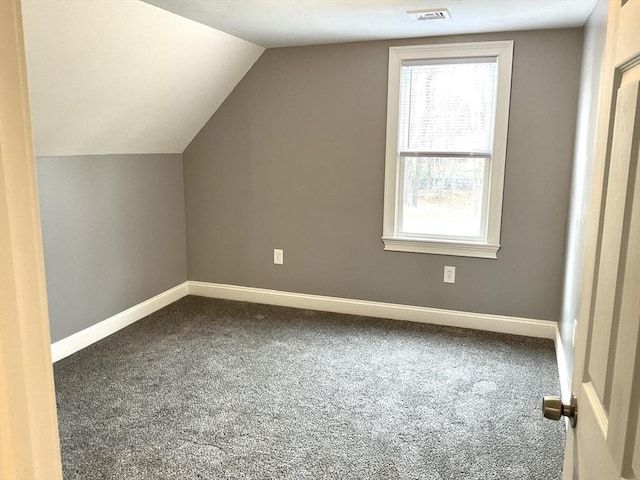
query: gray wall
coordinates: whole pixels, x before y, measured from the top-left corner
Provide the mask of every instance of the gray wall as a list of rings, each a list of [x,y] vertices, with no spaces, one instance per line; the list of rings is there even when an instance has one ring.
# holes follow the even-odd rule
[[[188,265],[189,279],[316,294],[487,313],[556,320],[560,318],[566,228],[581,57],[582,29],[568,29],[357,43],[267,50],[184,152]],[[498,40],[514,39],[515,47],[501,247],[498,260],[480,259],[383,251],[382,234],[388,47],[394,45]],[[444,264],[457,266],[457,284],[442,283]],[[284,266],[272,265],[273,248],[284,248]]]
[[[570,378],[573,365],[573,336],[574,322],[578,317],[581,298],[581,284],[584,265],[584,252],[587,229],[589,190],[591,186],[595,136],[600,97],[599,92],[604,51],[608,5],[607,0],[599,0],[585,26],[583,54],[574,162],[567,245],[566,266],[563,303],[560,330],[567,363],[567,370]]]
[[[41,214],[49,311],[52,341],[57,341],[92,325],[187,280],[182,156],[178,154],[154,155],[121,155],[54,157],[41,157],[37,159],[38,184]]]

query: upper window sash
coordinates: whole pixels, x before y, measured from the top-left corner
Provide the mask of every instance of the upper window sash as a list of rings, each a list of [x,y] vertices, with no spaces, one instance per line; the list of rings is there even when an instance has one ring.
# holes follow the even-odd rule
[[[497,89],[497,57],[402,60],[400,70],[400,99],[398,125],[398,149],[402,151],[413,150],[454,152],[475,150],[491,151],[493,147],[493,135]],[[468,108],[467,115],[459,115],[460,108]]]

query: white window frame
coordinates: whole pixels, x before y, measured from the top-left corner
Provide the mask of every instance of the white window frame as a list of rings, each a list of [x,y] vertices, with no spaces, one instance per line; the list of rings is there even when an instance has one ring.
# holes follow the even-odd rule
[[[497,41],[451,44],[390,47],[389,54],[388,93],[385,171],[383,241],[385,250],[485,258],[496,258],[500,245],[501,220],[509,109],[510,102],[513,41]],[[475,57],[496,57],[498,72],[493,143],[489,160],[489,179],[486,210],[487,220],[484,240],[476,241],[443,237],[413,235],[409,236],[399,234],[399,204],[398,199],[401,194],[402,170],[399,155],[398,141],[400,98],[400,79],[402,62],[407,60],[471,58]],[[475,152],[457,152],[473,158]]]

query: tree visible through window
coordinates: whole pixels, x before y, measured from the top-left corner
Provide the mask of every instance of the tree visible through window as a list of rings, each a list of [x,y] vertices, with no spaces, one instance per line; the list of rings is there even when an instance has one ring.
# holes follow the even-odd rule
[[[483,202],[485,163],[484,159],[428,157],[422,158],[403,158],[404,164],[403,198],[399,232],[404,233],[475,238],[480,237],[483,230]]]

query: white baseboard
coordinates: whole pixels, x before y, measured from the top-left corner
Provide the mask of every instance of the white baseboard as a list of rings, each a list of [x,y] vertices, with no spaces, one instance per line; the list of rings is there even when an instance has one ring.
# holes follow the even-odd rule
[[[561,385],[564,389],[568,383],[562,346],[556,321],[543,320],[456,311],[424,307],[288,292],[249,287],[193,281],[189,281],[181,284],[96,324],[59,341],[51,345],[53,362],[60,360],[104,338],[179,299],[189,294],[200,296],[316,310],[433,324],[551,339],[555,341]]]
[[[555,340],[557,327],[557,323],[553,321],[456,311],[424,307],[305,294],[231,285],[189,281],[189,294],[201,296],[274,305],[367,316],[458,327],[519,335],[550,339]]]
[[[555,335],[554,339],[558,368],[559,380],[561,392],[561,396],[564,401],[569,401],[571,394],[571,379],[567,367],[568,365],[566,355],[558,326],[556,324],[555,329]]]
[[[51,349],[53,362],[60,360],[108,336],[185,296],[189,293],[188,281],[157,295],[126,310],[52,344]]]

